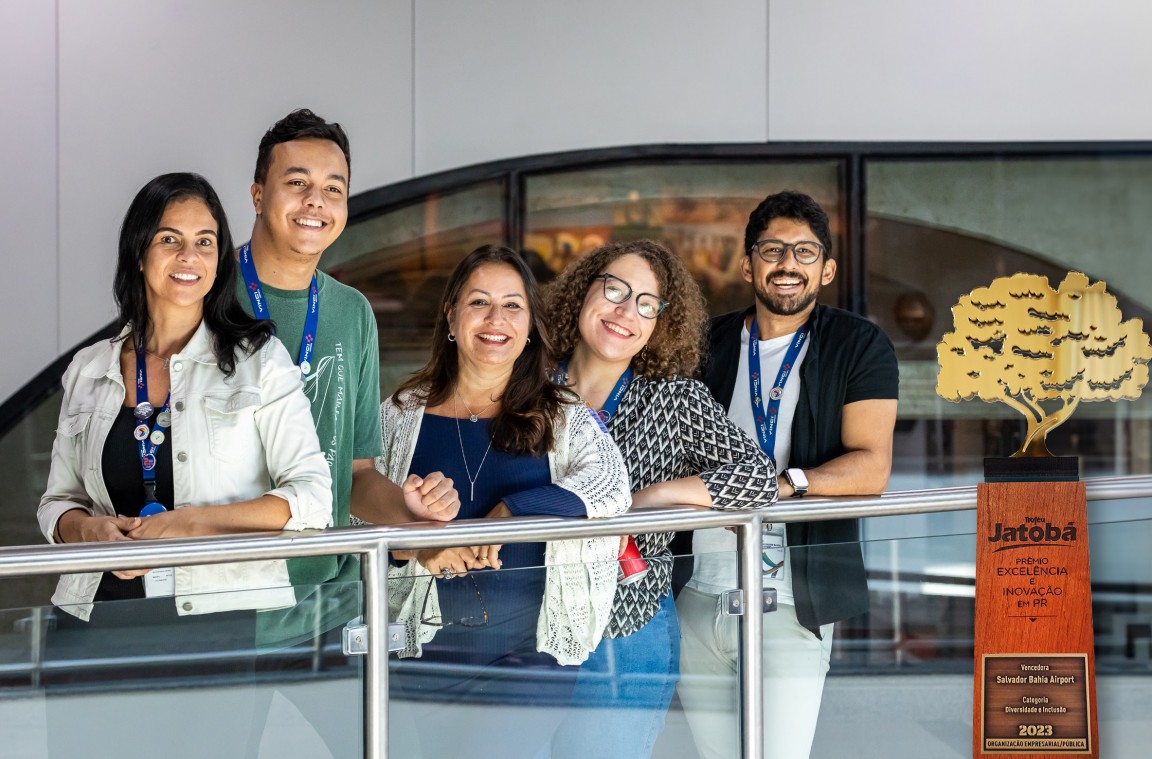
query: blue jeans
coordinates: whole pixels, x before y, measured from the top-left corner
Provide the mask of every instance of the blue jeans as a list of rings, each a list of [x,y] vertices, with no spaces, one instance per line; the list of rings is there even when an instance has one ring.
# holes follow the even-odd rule
[[[672,597],[670,593],[662,599],[659,611],[644,627],[628,637],[603,640],[579,670],[568,715],[553,737],[551,759],[641,759],[650,757],[656,740],[664,726],[666,714],[679,677],[680,627]]]

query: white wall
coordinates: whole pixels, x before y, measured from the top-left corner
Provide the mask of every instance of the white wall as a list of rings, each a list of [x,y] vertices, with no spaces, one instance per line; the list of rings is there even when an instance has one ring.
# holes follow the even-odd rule
[[[177,0],[58,0],[54,3],[0,0],[0,84],[6,117],[0,120],[0,144],[10,181],[0,183],[0,252],[7,272],[3,311],[8,324],[0,341],[0,400],[113,317],[111,286],[119,224],[134,193],[151,177],[168,171],[191,170],[208,176],[225,202],[237,238],[245,240],[253,220],[248,192],[258,143],[266,127],[295,107],[308,107],[343,124],[352,138],[354,192],[412,176],[412,1],[378,0],[322,5],[301,0],[198,0],[194,3]]]
[[[1143,96],[1152,55],[1142,36],[1152,24],[1152,5],[1114,0],[1086,4],[1067,0],[714,0],[584,0],[351,0],[322,4],[292,0],[40,0],[0,0],[0,144],[9,180],[0,184],[0,256],[6,271],[0,356],[0,401],[71,346],[110,320],[110,287],[118,225],[134,191],[156,173],[185,169],[205,173],[221,193],[240,238],[253,221],[247,194],[258,139],[268,125],[294,107],[306,106],[347,126],[353,143],[353,192],[456,166],[531,153],[638,143],[790,140],[1091,140],[1152,138],[1152,104]]]
[[[415,93],[416,170],[418,175],[486,160],[564,150],[641,143],[763,141],[767,133],[767,10],[765,0],[712,0],[708,2],[653,0],[584,0],[575,3],[552,0],[493,0],[463,3],[452,0],[417,0],[415,30],[416,68]]]
[[[1152,47],[1146,42],[1152,23],[1152,5],[1134,0],[852,0],[771,0],[769,19],[769,136],[771,140],[1000,141],[1088,140],[1144,140],[1152,138],[1152,108],[1145,94],[1148,71],[1152,71]]]
[[[3,275],[0,279],[0,318],[5,321],[0,333],[0,383],[0,402],[60,354],[58,299],[57,180],[55,10],[51,4],[24,3],[19,0],[0,0],[0,97],[4,116],[0,118],[0,162],[9,172],[7,181],[0,182],[0,259]]]

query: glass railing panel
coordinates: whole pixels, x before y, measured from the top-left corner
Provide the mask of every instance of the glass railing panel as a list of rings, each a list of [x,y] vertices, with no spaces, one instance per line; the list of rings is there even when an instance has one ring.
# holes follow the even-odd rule
[[[812,758],[821,759],[858,754],[861,738],[867,735],[869,755],[950,759],[971,756],[975,598],[975,533],[865,541],[861,545],[868,576],[868,612],[836,624],[828,675],[824,685]],[[1152,519],[1115,520],[1118,505],[1091,517],[1089,537],[1092,562],[1092,590],[1101,757],[1129,757],[1146,736],[1146,705],[1152,698],[1152,555],[1145,548],[1152,543]],[[811,553],[837,549],[834,545],[804,549]],[[1128,502],[1140,512],[1145,502]]]
[[[359,573],[359,563],[352,559],[338,580],[315,586],[296,586],[297,603],[291,607],[257,613],[255,674],[257,683],[267,700],[268,716],[259,741],[260,756],[357,758],[364,755],[364,687],[366,656],[346,654],[344,649],[345,627],[360,625],[363,616],[364,584],[348,578]]]
[[[740,640],[739,617],[726,614],[722,592],[739,587],[735,533],[722,528],[692,533],[692,552],[677,556],[677,617],[681,631],[680,680],[668,725],[683,728],[661,737],[660,747],[671,756],[693,759],[711,756],[738,756],[742,745],[740,677],[743,665],[739,652]]]
[[[5,755],[29,759],[84,756],[147,757],[356,757],[362,755],[363,657],[342,654],[339,629],[289,645],[261,643],[257,611],[248,607],[268,603],[265,591],[247,591],[193,596],[102,601],[90,606],[42,606],[0,611],[0,735]],[[296,588],[307,599],[299,605],[303,614],[336,604],[325,597],[339,594],[342,606],[361,593],[358,582],[348,587]],[[194,613],[181,611],[190,604]]]
[[[40,400],[4,434],[0,434],[0,482],[4,482],[4,498],[0,500],[0,546],[36,545],[45,543],[36,519],[36,508],[44,491],[50,465],[50,458],[60,407],[61,390],[57,389]],[[7,579],[0,583],[0,609],[35,605],[39,600],[49,596],[55,583],[53,578],[31,576]]]
[[[391,604],[406,603],[404,618],[412,618],[423,640],[419,656],[391,657],[389,666],[391,757],[447,757],[479,744],[491,756],[537,759],[615,755],[696,759],[695,743],[676,691],[679,668],[679,619],[671,598],[645,589],[643,579],[625,589],[615,588],[615,567],[610,566],[608,593],[618,593],[621,606],[645,606],[646,613],[616,615],[614,630],[631,634],[600,641],[587,660],[562,666],[546,642],[548,623],[541,623],[542,605],[559,629],[585,629],[585,624],[564,625],[563,616],[579,621],[591,606],[579,589],[602,570],[575,565],[478,571],[451,579],[435,579],[432,592],[427,574],[390,582]],[[708,695],[706,717],[730,734],[739,734],[736,672],[697,676]],[[565,585],[568,601],[543,602],[548,583]],[[657,559],[646,557],[653,573]]]

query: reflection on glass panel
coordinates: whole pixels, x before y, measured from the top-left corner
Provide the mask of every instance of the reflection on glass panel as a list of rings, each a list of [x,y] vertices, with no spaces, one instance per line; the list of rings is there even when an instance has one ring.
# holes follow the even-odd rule
[[[475,248],[485,244],[503,244],[505,240],[505,183],[501,181],[430,196],[420,202],[349,225],[333,247],[324,253],[323,266],[332,277],[361,291],[369,299],[379,326],[382,392],[389,393],[405,376],[425,363],[435,315],[448,276],[458,261]]]
[[[45,543],[36,519],[36,507],[44,492],[61,401],[62,392],[57,384],[56,390],[32,407],[28,414],[5,434],[0,436],[0,482],[4,483],[4,497],[0,504],[0,546],[41,545]],[[41,576],[12,578],[0,581],[0,608],[11,608],[35,605],[49,598],[56,583],[56,577]]]
[[[879,665],[938,671],[971,668],[974,621],[975,535],[970,532],[923,537],[926,521],[912,538],[865,540],[863,547],[870,588],[870,613],[840,624],[836,658],[847,668],[865,670]],[[1145,548],[1152,543],[1152,500],[1089,501],[1091,564],[1098,669],[1121,672],[1129,667],[1133,649],[1143,647],[1143,667],[1152,673],[1152,639],[1147,627],[1152,621],[1152,555]],[[865,534],[897,531],[876,522],[906,523],[898,517],[863,520]]]
[[[984,456],[1006,456],[1019,448],[1025,426],[1021,415],[1002,404],[973,401],[953,405],[936,397],[936,344],[952,326],[951,308],[962,295],[999,277],[1025,272],[1046,276],[1054,289],[1069,271],[1082,271],[1093,280],[1105,280],[1125,317],[1152,323],[1152,268],[1144,264],[1152,234],[1152,161],[1135,159],[1064,160],[868,162],[866,257],[869,315],[894,339],[901,362],[901,397],[891,489],[905,489],[971,482],[980,476]],[[1083,476],[1142,474],[1152,471],[1152,396],[1133,402],[1081,404],[1072,418],[1049,435],[1049,448],[1057,455],[1080,455]]]
[[[1093,620],[1097,674],[1141,675],[1152,678],[1152,554],[1147,549],[1152,543],[1152,500],[1088,504],[1091,520],[1112,515],[1123,518],[1103,523],[1091,522],[1089,531],[1091,564]]]
[[[540,254],[549,272],[560,272],[572,261],[604,243],[650,238],[661,241],[682,258],[701,285],[714,315],[750,305],[750,287],[741,279],[739,266],[747,217],[765,196],[787,188],[812,195],[829,215],[835,256],[842,256],[845,222],[839,182],[839,162],[810,162],[721,164],[717,163],[670,164],[615,167],[530,177],[526,181],[526,206],[523,247]],[[838,300],[837,281],[822,291],[821,300],[832,304]]]
[[[577,628],[592,621],[570,598],[543,600],[547,573],[563,573],[570,579],[587,574],[582,567],[555,565],[546,570],[539,567],[478,571],[459,578],[431,580],[424,572],[390,581],[391,605],[401,605],[401,618],[414,618],[422,641],[418,656],[413,649],[389,661],[390,751],[398,757],[449,757],[470,746],[482,745],[491,756],[560,759],[602,756],[657,756],[672,759],[699,759],[685,715],[673,698],[681,659],[674,643],[681,637],[660,624],[675,627],[677,617],[667,596],[667,620],[658,615],[633,635],[600,642],[582,664],[560,665],[556,657],[537,649],[550,647],[559,625]],[[734,671],[699,678],[720,700],[708,701],[708,716],[729,736],[738,735],[736,675]]]
[[[890,540],[869,540],[862,543],[869,580],[870,608],[868,614],[846,620],[838,625],[834,665],[851,672],[898,667],[909,671],[952,672],[972,672],[974,619],[975,536],[971,533]]]
[[[829,675],[826,681],[812,757],[822,759],[852,755],[862,733],[871,736],[870,750],[878,755],[918,759],[925,756],[960,759],[971,756],[971,723],[975,595],[975,534],[865,541],[863,549],[868,570],[870,612],[837,624]],[[1152,500],[1089,503],[1093,615],[1101,757],[1129,757],[1132,745],[1139,745],[1146,722],[1145,706],[1152,695],[1152,557],[1146,549],[1152,539]]]
[[[279,756],[284,757],[361,756],[362,730],[363,657],[345,657],[338,632],[274,650],[258,650],[254,610],[197,614],[180,613],[172,597],[95,603],[86,621],[84,607],[31,607],[0,610],[0,727],[4,755],[32,759],[47,756],[186,757]],[[248,594],[232,593],[219,597],[219,603],[243,606]],[[360,596],[359,582],[345,589],[349,595]],[[200,595],[199,602],[216,603],[216,597]]]

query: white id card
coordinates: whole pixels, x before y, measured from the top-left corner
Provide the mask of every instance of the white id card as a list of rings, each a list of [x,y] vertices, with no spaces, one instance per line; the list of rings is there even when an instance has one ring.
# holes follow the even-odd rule
[[[166,568],[154,568],[148,574],[144,575],[144,581],[146,597],[152,598],[157,597],[174,596],[174,567],[168,567]]]
[[[785,523],[772,523],[766,524],[762,537],[762,571],[765,579],[785,581],[785,557],[786,553],[785,542]]]

